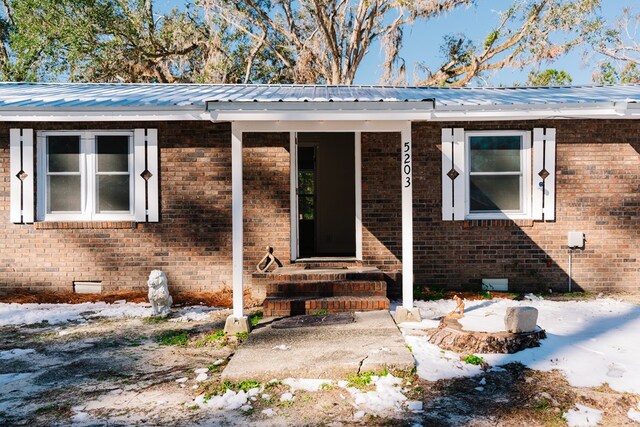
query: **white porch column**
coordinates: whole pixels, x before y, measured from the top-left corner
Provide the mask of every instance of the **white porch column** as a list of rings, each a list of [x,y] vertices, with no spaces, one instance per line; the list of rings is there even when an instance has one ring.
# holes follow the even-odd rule
[[[401,129],[401,171],[402,205],[402,306],[397,308],[396,313],[396,320],[399,324],[405,321],[421,321],[419,310],[413,308],[413,211],[412,207],[413,203],[412,191],[413,187],[412,145],[411,122],[407,122]]]
[[[233,300],[233,311],[232,315],[228,317],[225,326],[225,332],[232,334],[239,332],[249,332],[249,326],[248,318],[243,314],[243,215],[242,142],[242,132],[237,126],[235,122],[232,122],[231,136],[232,136],[231,156],[232,164],[232,278]]]

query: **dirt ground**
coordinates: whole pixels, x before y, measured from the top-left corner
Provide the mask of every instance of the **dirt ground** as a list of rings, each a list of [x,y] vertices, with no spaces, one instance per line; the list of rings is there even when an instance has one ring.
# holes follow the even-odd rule
[[[569,385],[561,373],[532,371],[519,364],[506,365],[504,371],[483,373],[486,384],[482,393],[475,391],[481,377],[464,378],[427,382],[405,372],[403,379],[403,392],[409,399],[423,401],[424,413],[414,413],[407,410],[358,418],[359,409],[347,390],[334,385],[315,392],[295,391],[294,401],[280,400],[281,396],[290,391],[289,386],[279,383],[259,385],[264,388],[246,412],[238,409],[224,411],[196,405],[195,398],[204,393],[215,394],[225,390],[219,375],[243,337],[225,337],[220,334],[230,310],[222,309],[208,312],[206,317],[182,322],[158,320],[151,318],[99,319],[55,325],[0,326],[0,351],[22,348],[35,351],[22,357],[0,361],[0,376],[13,375],[11,383],[0,381],[0,425],[161,425],[180,426],[203,425],[256,425],[337,426],[342,425],[455,426],[561,426],[566,424],[561,415],[578,402],[604,409],[603,425],[635,425],[625,414],[640,397],[616,392],[605,386],[594,388],[576,388]],[[195,379],[205,367],[207,378],[200,382]],[[243,384],[226,384],[230,388],[242,388]],[[273,409],[273,415],[263,413],[264,409]]]

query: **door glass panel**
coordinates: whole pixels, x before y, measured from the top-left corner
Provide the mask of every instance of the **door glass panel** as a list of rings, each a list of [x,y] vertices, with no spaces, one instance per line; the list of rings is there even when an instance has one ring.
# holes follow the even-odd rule
[[[488,176],[471,175],[470,180],[470,208],[471,212],[486,211],[515,210],[521,209],[520,196],[520,177],[516,175]]]
[[[98,172],[127,172],[129,168],[129,136],[108,136],[102,135],[97,137],[97,164]]]
[[[521,136],[509,135],[511,136],[473,136],[469,138],[470,148],[470,154],[471,172],[519,172],[521,168],[520,156],[521,148]]]
[[[98,212],[113,211],[130,211],[130,175],[97,175],[98,184]]]
[[[47,146],[48,172],[80,172],[80,136],[76,135],[64,136],[49,136]]]
[[[49,212],[79,212],[81,209],[81,175],[51,175],[49,178],[48,194],[49,208]]]

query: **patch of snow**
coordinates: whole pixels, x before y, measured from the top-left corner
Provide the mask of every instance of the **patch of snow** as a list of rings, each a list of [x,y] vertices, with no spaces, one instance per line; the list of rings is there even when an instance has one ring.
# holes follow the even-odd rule
[[[194,370],[194,373],[198,374],[207,373],[209,371],[208,368],[199,368]]]
[[[284,345],[286,344],[283,344],[279,345],[272,347],[272,349],[277,350],[285,351],[290,349],[290,346]]]
[[[37,352],[33,349],[23,349],[15,348],[17,349],[13,349],[5,351],[0,351],[0,360],[7,360],[11,359],[20,358],[25,355],[34,353]]]
[[[414,413],[422,413],[423,411],[423,402],[421,401],[407,401],[406,405],[408,410]]]
[[[366,412],[364,411],[357,411],[354,415],[354,419],[357,420],[362,419],[366,414]]]
[[[288,401],[292,401],[294,398],[293,394],[289,392],[286,392],[281,395],[280,400],[281,402]]]
[[[640,358],[635,357],[640,351],[640,341],[628,339],[640,330],[640,306],[608,298],[585,301],[549,301],[537,297],[532,301],[517,301],[502,299],[482,301],[466,301],[465,316],[460,320],[466,329],[487,331],[503,329],[503,317],[508,306],[532,306],[539,310],[538,325],[546,330],[547,338],[541,341],[540,347],[527,349],[513,354],[491,354],[481,355],[487,363],[494,366],[517,362],[521,363],[532,369],[546,371],[557,369],[564,373],[571,385],[578,387],[595,387],[605,383],[617,391],[640,394],[640,383],[637,379],[637,374],[640,370]],[[405,329],[405,342],[411,346],[417,363],[419,376],[430,381],[459,376],[472,376],[480,373],[480,368],[460,362],[457,353],[441,352],[439,348],[428,343],[426,337],[411,336]],[[442,315],[452,310],[453,301],[414,302],[421,312],[429,312],[434,315]]]
[[[486,385],[486,379],[484,376],[479,382],[480,385]]]
[[[313,379],[287,378],[282,381],[282,383],[290,387],[291,391],[294,392],[300,390],[312,392],[316,392],[322,388],[323,384],[327,384],[329,385],[333,384],[333,380],[319,379]]]
[[[15,325],[32,324],[44,322],[51,324],[65,323],[71,321],[81,321],[89,318],[104,317],[118,318],[131,317],[145,317],[150,315],[150,305],[145,303],[131,303],[109,304],[102,302],[94,303],[70,304],[34,304],[0,303],[0,325]]]
[[[569,427],[587,427],[596,426],[602,420],[602,411],[576,403],[577,409],[570,410],[563,414],[563,418],[566,420]]]
[[[344,380],[341,380],[337,382],[337,385],[342,388],[346,388],[348,386],[349,382]]]
[[[273,409],[269,408],[262,410],[261,413],[268,417],[273,417],[276,413]]]
[[[638,409],[632,408],[631,407],[627,413],[628,418],[635,422],[640,423],[640,403],[638,403],[637,408]]]
[[[400,387],[402,380],[390,374],[382,377],[372,377],[372,382],[375,386],[375,390],[364,392],[352,387],[347,388],[353,397],[356,407],[365,409],[377,414],[384,414],[390,412],[394,412],[401,411],[403,405],[408,398],[401,392]]]
[[[209,378],[208,374],[204,373],[200,373],[195,379],[196,382],[201,382],[205,381]]]
[[[416,367],[418,376],[429,381],[469,376],[474,376],[483,372],[480,366],[468,364],[460,360],[460,356],[456,353],[443,350],[433,344],[429,343],[425,337],[409,336],[405,335],[405,340],[408,345],[411,346],[413,355],[416,361]]]
[[[261,397],[263,400],[267,400],[271,399],[271,395],[265,393],[261,395]]]
[[[207,407],[222,410],[231,410],[238,409],[246,405],[250,397],[254,396],[260,391],[257,387],[246,392],[242,390],[236,392],[229,389],[222,395],[212,396],[209,400],[205,400],[204,394],[198,396],[194,401],[195,404],[202,408]]]
[[[214,367],[215,366],[218,366],[225,362],[225,359],[217,359],[217,360],[213,362]]]
[[[183,378],[179,378],[175,380],[178,383],[184,383],[189,380],[188,379],[187,377],[181,377]]]
[[[176,313],[176,317],[169,319],[170,322],[180,322],[201,321],[205,321],[210,319],[210,312],[220,310],[219,308],[211,307],[195,306],[193,307],[189,307],[181,310]]]
[[[89,414],[85,412],[79,412],[74,414],[71,418],[72,423],[85,423],[89,422],[91,418]]]
[[[484,391],[484,387],[480,386],[479,387],[475,387],[475,390],[479,392],[480,392]]]
[[[524,299],[530,301],[543,301],[544,299],[544,298],[540,296],[536,296],[535,294],[529,293],[525,295],[524,294]]]
[[[33,376],[33,373],[7,373],[3,374],[0,374],[0,385],[3,385],[22,380],[30,377]]]
[[[239,409],[244,412],[246,412],[254,408],[250,405],[244,405],[239,408]]]

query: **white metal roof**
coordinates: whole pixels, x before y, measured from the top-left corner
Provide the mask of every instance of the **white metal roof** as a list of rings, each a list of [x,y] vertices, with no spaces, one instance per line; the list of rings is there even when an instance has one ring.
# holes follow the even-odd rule
[[[0,108],[30,107],[35,108],[68,107],[154,107],[203,105],[207,101],[230,102],[404,102],[424,102],[435,100],[436,107],[454,106],[510,105],[621,102],[640,102],[640,85],[551,87],[459,88],[366,86],[290,85],[226,85],[204,84],[115,84],[31,83],[0,83]]]
[[[640,115],[640,85],[549,87],[473,88],[301,85],[236,85],[190,84],[0,83],[0,120],[56,120],[66,114],[66,120],[80,119],[93,120],[141,119],[192,120],[240,120],[234,111],[253,118],[258,110],[265,117],[265,112],[289,110],[322,110],[336,115],[359,111],[377,111],[376,119],[384,119],[383,111],[395,110],[396,114],[387,120],[415,120],[430,119],[454,120],[458,118],[472,119],[468,114],[475,114],[480,119],[488,119],[491,114],[499,118],[516,118],[514,111],[527,112],[527,118],[573,116],[568,112],[581,111],[582,116],[628,116],[628,110]],[[284,121],[290,116],[278,112]],[[403,116],[408,110],[414,113]]]

